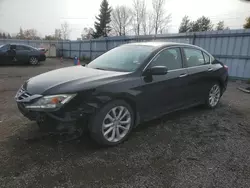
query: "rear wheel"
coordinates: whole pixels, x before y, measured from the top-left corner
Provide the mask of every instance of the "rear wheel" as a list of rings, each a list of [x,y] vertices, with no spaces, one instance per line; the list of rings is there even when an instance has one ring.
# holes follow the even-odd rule
[[[215,108],[218,104],[220,100],[221,94],[221,88],[219,84],[218,83],[214,83],[210,89],[207,97],[206,106],[210,108]]]
[[[90,123],[89,128],[91,135],[91,136],[98,144],[102,145],[111,146],[116,145],[124,141],[128,136],[134,124],[134,114],[132,109],[129,104],[128,104],[124,101],[120,100],[116,100],[109,103],[105,106],[95,115]]]
[[[30,56],[29,62],[31,65],[35,65],[39,64],[39,61],[37,57],[33,56],[31,58]]]

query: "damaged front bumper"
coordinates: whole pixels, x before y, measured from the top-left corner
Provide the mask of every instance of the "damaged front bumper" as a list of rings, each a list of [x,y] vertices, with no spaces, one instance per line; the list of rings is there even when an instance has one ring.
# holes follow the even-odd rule
[[[90,116],[95,110],[94,108],[89,106],[84,108],[78,108],[75,110],[68,111],[63,108],[62,109],[58,109],[58,111],[40,111],[30,110],[26,108],[25,107],[25,103],[17,102],[17,105],[20,112],[27,118],[32,121],[36,121],[41,129],[49,131],[62,131],[71,130],[72,128],[77,129],[85,129],[88,122],[88,120]]]

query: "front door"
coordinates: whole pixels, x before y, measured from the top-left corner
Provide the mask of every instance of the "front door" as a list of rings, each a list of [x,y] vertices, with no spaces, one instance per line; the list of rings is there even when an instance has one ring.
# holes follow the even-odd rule
[[[186,80],[187,76],[187,72],[185,68],[183,68],[182,58],[180,48],[168,48],[163,50],[154,58],[150,64],[146,69],[148,69],[154,66],[166,66],[168,69],[168,73],[165,75],[158,75],[148,76],[142,77],[143,87],[142,85],[140,98],[142,101],[140,106],[142,113],[145,117],[140,117],[143,119],[150,119],[165,113],[181,107],[185,105],[185,95],[187,88],[187,84]]]
[[[6,64],[10,63],[9,50],[10,46],[8,45],[3,45],[0,49],[0,64]]]

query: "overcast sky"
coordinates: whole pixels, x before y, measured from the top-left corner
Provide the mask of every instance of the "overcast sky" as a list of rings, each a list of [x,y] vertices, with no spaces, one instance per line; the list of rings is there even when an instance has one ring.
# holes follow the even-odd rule
[[[95,20],[95,16],[99,13],[99,9],[101,0],[0,0],[0,30],[5,31],[3,32],[17,33],[21,26],[23,29],[34,28],[39,32],[41,36],[53,34],[55,28],[60,28],[61,23],[65,20],[69,22],[72,29],[70,36],[71,39],[75,39],[80,36],[81,32],[84,27],[92,27]],[[217,22],[220,20],[224,20],[226,24],[232,29],[241,28],[247,16],[250,16],[250,3],[245,3],[239,0],[166,0],[165,8],[167,13],[172,13],[172,20],[170,24],[169,32],[177,32],[180,23],[183,16],[188,15],[192,19],[196,19],[202,15],[210,17],[213,22]],[[110,5],[114,7],[118,5],[124,5],[131,6],[133,0],[109,0]],[[152,0],[145,0],[148,8],[151,8]]]

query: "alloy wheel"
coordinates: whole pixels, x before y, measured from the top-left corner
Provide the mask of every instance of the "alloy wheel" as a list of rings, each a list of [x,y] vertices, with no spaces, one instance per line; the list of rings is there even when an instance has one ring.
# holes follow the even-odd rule
[[[38,59],[36,57],[32,57],[30,58],[30,62],[32,65],[36,65],[38,63]]]
[[[218,103],[220,99],[221,94],[220,93],[220,89],[219,85],[215,84],[211,89],[209,93],[209,100],[208,100],[211,107],[215,107]]]
[[[129,111],[126,107],[122,106],[119,106],[112,108],[106,115],[103,121],[102,126],[102,133],[105,139],[110,142],[118,142],[127,135],[130,129],[131,125],[131,115]]]

